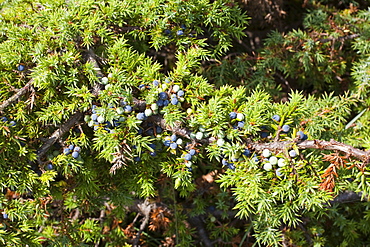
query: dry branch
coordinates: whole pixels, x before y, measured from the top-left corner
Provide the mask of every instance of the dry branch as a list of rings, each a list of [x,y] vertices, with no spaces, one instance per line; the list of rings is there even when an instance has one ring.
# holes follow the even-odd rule
[[[53,133],[45,142],[42,146],[37,152],[38,158],[38,163],[42,165],[41,159],[55,142],[60,138],[67,132],[75,125],[77,124],[83,115],[83,113],[81,112],[77,112],[69,118],[62,126],[55,131]]]
[[[11,104],[18,100],[19,98],[28,92],[33,82],[33,79],[31,79],[25,86],[18,90],[18,92],[14,95],[8,99],[3,102],[0,106],[0,111],[2,111]]]

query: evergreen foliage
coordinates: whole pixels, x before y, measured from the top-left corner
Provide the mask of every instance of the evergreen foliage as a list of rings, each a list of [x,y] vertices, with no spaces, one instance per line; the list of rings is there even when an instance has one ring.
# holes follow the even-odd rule
[[[41,1],[6,0],[0,3],[0,185],[3,193],[0,197],[0,245],[7,246],[335,246],[370,246],[369,233],[370,158],[369,98],[370,86],[369,9],[366,3],[345,0],[339,7],[329,1],[304,1],[302,27],[288,31],[272,30],[260,49],[249,52],[239,47],[244,44],[251,13],[245,11],[245,3],[230,0],[148,1],[91,0]]]

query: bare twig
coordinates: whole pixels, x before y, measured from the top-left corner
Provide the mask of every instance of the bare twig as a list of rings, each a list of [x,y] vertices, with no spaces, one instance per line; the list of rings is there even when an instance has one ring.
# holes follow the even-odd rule
[[[55,131],[53,133],[45,142],[42,146],[37,152],[38,158],[38,162],[40,165],[42,164],[41,157],[43,157],[53,144],[67,132],[75,125],[77,124],[83,115],[83,113],[81,112],[77,112],[69,118],[62,126]]]
[[[32,83],[33,83],[33,79],[31,79],[25,86],[18,90],[18,92],[14,95],[8,99],[3,102],[0,106],[0,111],[2,111],[11,104],[18,100],[19,98],[28,92],[30,88]]]
[[[319,42],[324,43],[329,42],[335,40],[341,41],[349,39],[353,39],[358,37],[361,35],[359,34],[353,34],[351,35],[343,36],[336,38],[319,39],[318,40]]]
[[[350,156],[354,157],[362,161],[366,164],[370,162],[370,153],[353,147],[349,145],[333,140],[328,141],[320,140],[308,140],[300,142],[286,141],[266,143],[256,143],[250,144],[255,151],[260,152],[266,149],[272,150],[277,152],[284,150],[288,147],[295,145],[300,149],[315,149],[326,150],[339,151],[345,153]]]
[[[206,247],[212,247],[213,245],[211,241],[208,236],[208,234],[204,226],[204,220],[202,219],[202,215],[198,215],[200,216],[190,217],[188,218],[188,222],[194,227],[196,227],[197,231],[202,242]]]
[[[140,228],[138,232],[137,233],[136,237],[133,242],[132,246],[135,247],[139,246],[140,236],[142,232],[143,232],[149,221],[150,214],[152,209],[152,205],[147,198],[142,204],[137,205],[140,211],[141,211],[140,214],[141,214],[145,217],[144,218],[140,226]]]

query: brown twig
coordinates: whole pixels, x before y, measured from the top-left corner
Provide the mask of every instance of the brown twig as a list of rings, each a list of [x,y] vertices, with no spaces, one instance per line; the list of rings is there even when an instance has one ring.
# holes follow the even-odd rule
[[[37,152],[38,158],[38,162],[40,165],[44,162],[41,161],[41,157],[43,157],[53,144],[67,132],[75,125],[77,124],[83,115],[83,113],[81,112],[77,112],[69,118],[62,126],[55,131],[53,133],[45,142],[42,146]]]
[[[18,92],[8,99],[3,102],[0,106],[0,111],[2,111],[11,104],[18,100],[19,98],[28,92],[30,88],[32,83],[33,83],[33,79],[31,79],[25,86],[18,90]]]
[[[134,247],[138,247],[139,245],[140,237],[142,232],[143,232],[149,221],[150,214],[152,209],[152,205],[147,198],[143,203],[137,205],[138,209],[139,207],[140,212],[144,217],[144,218],[140,226],[140,228],[134,240],[132,246]]]

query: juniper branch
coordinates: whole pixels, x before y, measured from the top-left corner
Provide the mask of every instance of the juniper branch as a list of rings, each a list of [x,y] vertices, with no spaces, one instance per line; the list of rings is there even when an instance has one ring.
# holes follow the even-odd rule
[[[18,100],[19,98],[28,92],[33,82],[33,79],[31,79],[25,86],[18,90],[18,92],[8,99],[3,102],[0,106],[0,111],[2,111],[11,104]]]
[[[75,125],[77,124],[83,115],[83,113],[81,112],[77,112],[69,118],[62,126],[55,131],[53,133],[45,142],[42,146],[37,152],[38,158],[38,163],[42,165],[41,159],[55,142],[60,138],[67,132]]]

